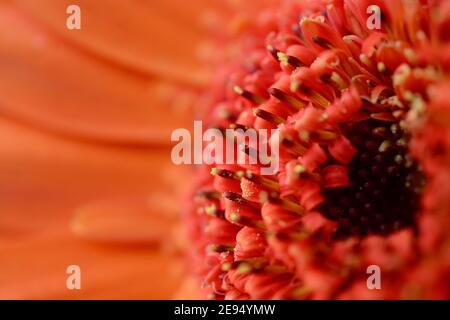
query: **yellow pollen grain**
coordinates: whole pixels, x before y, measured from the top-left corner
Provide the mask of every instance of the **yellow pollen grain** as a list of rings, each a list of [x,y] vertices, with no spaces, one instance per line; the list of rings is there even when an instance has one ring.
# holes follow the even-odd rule
[[[240,220],[240,215],[236,213],[232,213],[230,214],[230,218],[232,221],[236,221],[235,222]]]
[[[399,146],[406,147],[407,145],[407,141],[403,138],[397,140],[397,145]]]
[[[379,147],[378,151],[381,152],[386,152],[389,148],[391,146],[391,142],[388,140],[384,140]]]
[[[329,118],[329,114],[326,112],[325,112],[319,117],[319,121],[321,122],[325,121]]]
[[[405,57],[407,58],[408,62],[412,63],[416,60],[416,56],[414,50],[413,50],[410,48],[405,48],[403,52]]]
[[[423,112],[425,109],[426,105],[422,98],[414,98],[411,104],[411,108],[418,111],[419,112]]]
[[[250,264],[246,263],[242,263],[238,266],[237,271],[240,273],[247,273],[253,270],[252,269],[252,268]]]
[[[412,92],[408,90],[409,91],[405,91],[404,96],[406,100],[411,102],[414,98],[414,96]]]
[[[309,21],[311,21],[311,19],[310,18],[305,16],[305,17],[302,18],[300,22],[300,26],[301,25]]]
[[[238,94],[240,95],[244,94],[242,93],[244,92],[242,88],[236,85],[236,86],[233,87],[233,91]]]
[[[368,66],[372,65],[371,64],[371,62],[369,58],[364,54],[360,54],[359,58],[361,62],[362,62]]]
[[[302,130],[299,134],[300,139],[303,141],[308,141],[310,137],[310,135],[308,131],[306,130]]]
[[[401,120],[400,122],[399,120],[399,125],[402,129],[406,129],[407,128],[407,124],[405,120]]]
[[[294,79],[294,80],[291,81],[290,88],[291,92],[296,92],[299,87],[301,83],[299,80]]]
[[[225,119],[227,119],[230,115],[230,113],[229,112],[225,110],[221,110],[219,113],[219,117]]]
[[[213,205],[208,206],[205,208],[205,212],[209,215],[215,215],[216,209],[217,209],[215,205],[216,204],[211,204]]]
[[[315,20],[319,22],[324,23],[325,21],[325,17],[322,15],[320,15],[316,17]]]
[[[425,40],[426,40],[426,35],[424,31],[422,30],[421,30],[417,32],[416,35],[417,38],[422,41]]]
[[[331,75],[331,80],[336,83],[340,91],[346,88],[346,84],[343,78],[337,73],[333,71]]]
[[[213,245],[215,244],[211,245],[208,247],[208,251],[212,252],[216,252],[219,251],[220,247],[219,245]]]
[[[378,62],[377,66],[377,70],[380,72],[384,72],[386,69],[386,65],[382,62]]]
[[[409,65],[407,64],[402,64],[402,65],[398,67],[393,77],[393,81],[394,87],[400,86],[400,85],[404,83],[409,76],[411,72],[411,69]]]
[[[221,269],[223,271],[227,271],[231,270],[232,266],[232,264],[227,262],[227,263],[222,264]]]
[[[302,165],[296,165],[294,168],[294,172],[298,174],[305,172],[306,172],[306,168]]]
[[[279,52],[278,51],[277,56],[279,60],[284,66],[288,66],[289,65],[288,61],[288,57],[285,53],[281,52]]]

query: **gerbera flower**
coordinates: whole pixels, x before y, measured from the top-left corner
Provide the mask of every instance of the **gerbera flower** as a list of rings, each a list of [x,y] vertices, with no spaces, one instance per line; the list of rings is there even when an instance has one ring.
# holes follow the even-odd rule
[[[237,165],[201,166],[197,171],[191,206],[186,215],[192,246],[192,266],[200,277],[206,297],[218,299],[271,299],[450,298],[450,239],[448,235],[450,224],[450,144],[450,45],[447,32],[450,25],[450,1],[367,1],[363,0],[303,1],[272,2],[265,10],[254,9],[251,16],[240,16],[231,36],[223,33],[221,39],[231,50],[221,50],[219,72],[207,96],[204,121],[209,128],[269,128],[279,130],[281,168],[273,176],[261,176],[258,165],[241,166]],[[382,281],[381,290],[367,287],[368,266],[380,267]],[[380,8],[380,29],[368,29],[368,6]]]

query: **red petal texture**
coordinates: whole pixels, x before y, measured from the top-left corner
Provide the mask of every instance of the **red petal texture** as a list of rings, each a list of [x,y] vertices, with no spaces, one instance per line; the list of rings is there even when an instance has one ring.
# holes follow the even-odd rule
[[[192,267],[204,286],[206,298],[221,299],[450,299],[450,240],[447,232],[450,222],[450,130],[450,71],[448,27],[450,19],[448,1],[409,1],[321,0],[315,1],[284,1],[265,5],[241,23],[249,27],[222,33],[216,77],[205,94],[204,125],[215,128],[268,128],[277,130],[280,146],[279,169],[274,175],[262,175],[259,165],[238,165],[225,168],[205,165],[198,168],[185,218],[193,250],[189,251]],[[379,30],[369,30],[367,9],[369,5],[378,5],[382,13]],[[381,289],[370,288],[370,267],[374,265],[381,269]],[[212,202],[215,214],[208,213]]]

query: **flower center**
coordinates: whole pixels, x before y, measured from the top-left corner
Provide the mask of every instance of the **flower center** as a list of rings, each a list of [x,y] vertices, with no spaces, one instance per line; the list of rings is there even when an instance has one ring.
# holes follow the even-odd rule
[[[420,207],[420,195],[426,180],[417,164],[408,153],[409,134],[396,122],[390,122],[371,119],[343,128],[346,135],[358,151],[348,166],[350,182],[350,186],[344,187],[327,189],[323,192],[326,200],[320,207],[322,213],[330,219],[338,222],[338,227],[335,233],[336,239],[341,239],[355,235],[363,236],[369,234],[387,234],[405,227],[414,226],[416,213]]]

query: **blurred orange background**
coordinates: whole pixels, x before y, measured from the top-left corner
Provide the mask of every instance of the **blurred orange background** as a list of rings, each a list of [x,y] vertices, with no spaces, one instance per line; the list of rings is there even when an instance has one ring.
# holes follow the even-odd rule
[[[198,91],[208,81],[202,58],[207,50],[207,23],[212,2],[204,0],[185,1],[173,0],[83,0],[0,0],[0,299],[163,299],[196,297],[189,289],[191,283],[185,269],[181,252],[183,240],[178,217],[189,176],[189,168],[175,167],[170,162],[170,134],[174,128],[191,127],[192,107]],[[68,265],[79,265],[81,269],[81,290],[69,290],[66,286]],[[70,30],[66,27],[67,7],[75,4],[81,8],[81,29]]]

